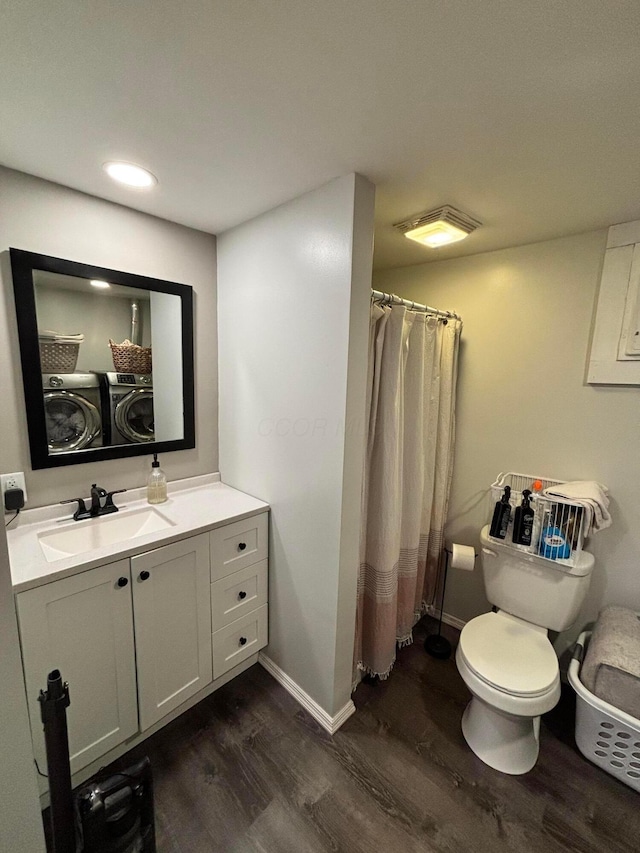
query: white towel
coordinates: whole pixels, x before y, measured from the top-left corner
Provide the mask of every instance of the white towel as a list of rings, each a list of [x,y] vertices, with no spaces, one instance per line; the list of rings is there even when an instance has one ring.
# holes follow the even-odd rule
[[[584,507],[587,522],[586,526],[585,535],[597,532],[612,525],[612,519],[608,510],[609,504],[607,487],[594,481],[573,481],[549,487],[542,493],[549,498],[559,497],[578,505]]]
[[[636,612],[617,606],[608,606],[601,611],[590,641],[580,673],[580,679],[590,691],[600,698],[636,718],[640,717],[640,620]]]

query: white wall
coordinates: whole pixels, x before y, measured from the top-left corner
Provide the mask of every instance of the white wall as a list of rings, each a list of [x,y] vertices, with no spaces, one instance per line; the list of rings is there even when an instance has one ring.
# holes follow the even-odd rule
[[[374,188],[363,177],[349,174],[219,236],[218,265],[220,365],[220,469],[224,481],[269,501],[272,507],[270,582],[270,640],[267,655],[332,716],[349,700],[354,632],[362,469],[372,246]]]
[[[0,268],[3,296],[0,302],[0,388],[3,408],[2,437],[0,444],[0,472],[25,471],[30,507],[86,493],[93,481],[110,488],[143,486],[149,472],[149,458],[145,456],[31,472],[12,286],[7,248],[12,247],[191,285],[195,290],[196,412],[196,449],[162,455],[162,466],[170,480],[218,470],[217,431],[216,247],[215,237],[19,173],[0,167]]]
[[[596,566],[588,599],[571,636],[606,603],[618,603],[640,610],[640,502],[638,496],[640,477],[639,429],[640,391],[633,387],[592,387],[584,383],[594,307],[606,242],[605,230],[577,236],[453,260],[381,272],[374,279],[376,287],[410,299],[460,311],[464,320],[458,396],[457,444],[447,539],[478,546],[478,531],[486,519],[488,505],[485,491],[498,472],[513,470],[566,479],[596,479],[611,488],[613,527],[592,537],[587,547],[596,555]],[[465,621],[487,608],[480,572],[450,572],[445,610]]]
[[[19,647],[18,635],[4,527],[0,532],[0,750],[2,768],[2,781],[0,785],[0,851],[28,851],[34,853],[45,850],[44,840],[31,742]]]
[[[114,367],[109,341],[109,337],[119,343],[131,337],[131,298],[107,296],[100,290],[85,293],[49,287],[37,287],[36,306],[39,330],[51,330],[63,333],[85,335],[79,349],[76,370],[80,372],[113,371]],[[140,341],[143,346],[151,346],[151,329],[149,300],[139,300],[139,323],[142,333]]]
[[[184,409],[175,402],[176,398],[182,399],[183,388],[182,347],[181,335],[175,333],[182,328],[182,301],[177,295],[151,291],[150,295],[152,339],[162,344],[154,348],[153,371],[156,377],[162,377],[162,381],[154,385],[154,434],[157,441],[169,440],[184,437]]]

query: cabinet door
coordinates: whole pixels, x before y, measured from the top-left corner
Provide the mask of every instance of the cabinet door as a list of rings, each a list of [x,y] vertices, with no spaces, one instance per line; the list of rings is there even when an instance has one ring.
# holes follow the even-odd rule
[[[69,684],[70,704],[67,713],[72,773],[78,771],[138,732],[132,610],[129,562],[125,560],[90,570],[17,594],[17,603],[25,678],[35,756],[41,770],[45,773],[46,763],[40,708],[37,698],[41,689],[46,689],[47,673],[57,668]]]
[[[211,618],[209,587],[209,538],[207,533],[135,557],[131,560],[138,681],[138,694],[141,730],[144,731],[209,684],[212,680]]]

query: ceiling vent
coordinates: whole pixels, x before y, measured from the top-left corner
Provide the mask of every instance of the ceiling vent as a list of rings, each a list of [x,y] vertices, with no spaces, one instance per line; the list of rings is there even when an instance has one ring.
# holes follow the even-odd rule
[[[449,205],[438,208],[415,216],[408,220],[393,225],[408,238],[424,244],[431,248],[437,248],[463,239],[481,225],[479,221]]]

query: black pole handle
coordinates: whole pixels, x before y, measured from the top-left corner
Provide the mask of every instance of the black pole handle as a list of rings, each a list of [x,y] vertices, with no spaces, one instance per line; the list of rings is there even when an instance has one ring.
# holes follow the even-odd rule
[[[77,846],[76,842],[74,801],[72,790],[66,710],[70,703],[68,685],[63,679],[59,670],[54,670],[48,675],[46,692],[41,690],[39,697],[44,733],[49,783],[51,834],[55,853],[75,853]]]

